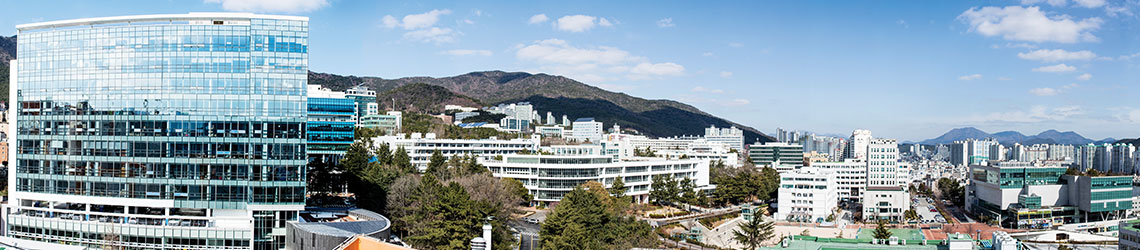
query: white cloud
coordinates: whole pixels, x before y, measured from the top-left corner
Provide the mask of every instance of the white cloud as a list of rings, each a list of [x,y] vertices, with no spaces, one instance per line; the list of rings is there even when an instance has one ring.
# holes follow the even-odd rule
[[[741,43],[737,42],[730,42],[728,45],[731,47],[735,47],[737,48],[745,46]]]
[[[610,27],[613,25],[608,19],[604,18],[600,18],[598,22],[599,25],[605,27]]]
[[[1118,58],[1120,60],[1130,60],[1133,58],[1135,58],[1140,57],[1140,53],[1134,53],[1136,54],[1127,55],[1123,55]]]
[[[1077,77],[1078,80],[1085,81],[1090,80],[1092,77],[1092,75],[1088,73],[1085,73]]]
[[[983,76],[980,74],[972,74],[970,75],[965,75],[958,77],[958,80],[967,81],[978,80],[982,78]]]
[[[1021,4],[1024,5],[1032,5],[1042,3],[1046,3],[1052,6],[1053,6],[1057,7],[1066,5],[1067,0],[1021,0]]]
[[[909,24],[904,20],[900,19],[896,21],[897,24],[904,27],[905,28],[909,28]]]
[[[1097,17],[1076,20],[1069,16],[1063,15],[1048,16],[1037,7],[1006,6],[1008,7],[992,7],[972,8],[959,15],[958,19],[969,24],[970,30],[986,36],[1000,36],[1004,39],[1009,40],[1040,42],[1057,42],[1061,43],[1094,42],[1100,40],[1090,32],[1100,28],[1103,21]]]
[[[692,88],[693,93],[694,92],[709,93],[719,94],[725,92],[721,89],[710,89],[699,86]]]
[[[721,71],[719,75],[724,78],[731,78],[733,75],[733,73],[728,71]]]
[[[1122,121],[1140,124],[1140,109],[1131,109],[1129,110],[1128,110],[1124,113],[1118,116]]]
[[[673,22],[672,18],[666,18],[657,21],[657,26],[663,28],[673,27],[675,26]]]
[[[746,99],[734,99],[732,100],[727,102],[721,103],[721,105],[728,106],[742,106],[750,104],[750,101]]]
[[[390,15],[386,15],[381,18],[381,24],[384,28],[391,29],[399,27],[409,31],[404,33],[403,38],[410,41],[429,43],[437,43],[435,44],[455,42],[457,36],[463,34],[450,28],[443,28],[434,26],[439,22],[441,16],[451,14],[451,10],[445,9],[442,10],[434,9],[425,13],[405,15],[402,19],[398,19]],[[466,18],[465,20],[458,20],[457,23],[463,23],[472,24],[475,22]],[[478,15],[482,15],[480,10]]]
[[[598,82],[621,79],[640,80],[669,76],[680,76],[685,74],[684,66],[671,62],[654,63],[643,57],[633,55],[626,51],[618,48],[605,46],[589,47],[576,47],[563,40],[555,39],[547,39],[527,45],[517,45],[516,58],[521,61],[534,62],[540,66],[538,70],[554,74],[566,75],[577,79]]]
[[[1035,123],[1051,121],[1064,121],[1083,114],[1086,112],[1079,106],[1063,106],[1051,108],[1043,106],[1036,106],[1024,111],[1020,110],[1005,112],[998,112],[982,115],[976,115],[966,119],[962,119],[970,123]]]
[[[456,32],[449,28],[430,27],[430,28],[411,31],[404,34],[404,38],[408,40],[414,41],[436,43],[449,43],[455,41]]]
[[[1060,91],[1056,89],[1046,87],[1044,88],[1038,88],[1030,89],[1029,92],[1030,93],[1037,96],[1054,96],[1060,94]]]
[[[520,48],[516,54],[519,59],[545,63],[578,65],[581,64],[602,64],[611,65],[629,62],[642,61],[643,59],[632,55],[628,52],[614,47],[579,48],[569,45],[566,41],[557,39],[548,39]]]
[[[424,13],[407,15],[402,19],[403,23],[402,25],[404,29],[409,30],[426,28],[434,26],[438,22],[441,15],[446,15],[451,13],[451,11],[447,9],[441,10],[436,9]]]
[[[1032,71],[1037,72],[1056,73],[1071,72],[1076,70],[1075,66],[1071,66],[1064,64],[1056,64],[1058,65],[1044,66],[1032,69]]]
[[[1087,50],[1069,52],[1062,49],[1049,50],[1047,49],[1040,49],[1042,50],[1037,50],[1026,53],[1018,53],[1019,58],[1027,60],[1033,60],[1045,62],[1070,61],[1071,60],[1090,60],[1096,58],[1096,54]]]
[[[399,21],[394,17],[390,15],[385,15],[381,20],[384,27],[389,29],[394,28],[400,25]]]
[[[442,51],[439,53],[444,55],[459,56],[489,56],[493,54],[490,50],[481,50],[459,49],[455,49],[453,50]]]
[[[1107,3],[1103,0],[1074,0],[1074,4],[1075,3],[1079,6],[1087,8],[1098,8],[1103,6]]]
[[[640,63],[631,69],[630,72],[637,75],[648,76],[679,76],[684,74],[685,68],[678,64],[670,62],[664,63]]]
[[[705,52],[701,54],[702,56],[707,57],[711,57],[715,55],[714,53],[710,52]]]
[[[544,14],[538,14],[529,18],[528,23],[531,24],[538,24],[543,23],[549,20],[549,18]]]
[[[596,26],[601,26],[608,27],[613,25],[609,20],[592,16],[580,15],[571,15],[569,16],[564,16],[558,19],[554,24],[555,28],[559,30],[571,32],[584,32],[589,30]]]
[[[261,12],[300,13],[314,11],[320,9],[329,5],[328,0],[205,0],[205,3],[210,3],[212,4],[221,3],[223,9],[228,11]]]
[[[1012,78],[1006,77],[998,77],[997,80],[1004,81],[1008,81],[1012,80]]]

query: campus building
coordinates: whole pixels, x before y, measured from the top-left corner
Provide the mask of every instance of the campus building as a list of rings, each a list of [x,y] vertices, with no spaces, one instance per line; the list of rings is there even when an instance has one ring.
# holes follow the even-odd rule
[[[354,129],[357,121],[355,109],[356,105],[353,99],[346,98],[344,92],[338,92],[316,85],[308,85],[307,94],[307,101],[308,122],[306,126],[307,150],[309,161],[339,162],[344,156],[349,146],[354,142]]]
[[[759,143],[749,146],[748,155],[754,165],[761,167],[768,167],[773,168],[782,173],[789,172],[804,166],[804,153],[802,145],[792,143],[770,142]]]
[[[1065,175],[1067,168],[1054,164],[1038,164],[1022,162],[995,162],[989,164],[971,166],[971,182],[966,188],[967,210],[974,213],[996,219],[1005,227],[1024,229],[1048,228],[1065,224],[1094,222],[1124,218],[1127,212],[1132,206],[1132,176],[1100,176],[1096,177]]]
[[[587,141],[592,143],[596,143],[602,140],[604,134],[603,123],[595,120],[594,118],[579,118],[573,122],[571,129],[572,139],[583,141]]]
[[[9,201],[2,207],[6,236],[20,239],[104,248],[157,249],[285,249],[285,223],[296,220],[304,205],[306,150],[306,103],[308,18],[236,13],[192,13],[89,18],[18,25],[17,62],[13,60],[10,99],[19,105],[10,109],[17,124],[10,129],[17,145],[9,154],[14,164],[8,168]]]
[[[524,150],[535,152],[539,149],[541,140],[537,135],[523,139],[500,139],[496,138],[484,139],[446,139],[438,138],[432,133],[425,134],[413,133],[409,137],[404,134],[398,134],[390,136],[381,136],[372,138],[373,144],[377,146],[385,143],[393,151],[403,148],[411,158],[411,163],[422,171],[426,169],[432,154],[438,150],[445,157],[469,155],[484,158],[499,155],[512,155]]]
[[[355,117],[362,118],[365,116],[379,113],[379,107],[377,103],[377,92],[370,90],[365,86],[357,86],[344,91],[345,96],[353,101],[355,105]]]
[[[359,127],[379,130],[385,134],[383,135],[393,135],[399,133],[402,127],[402,111],[389,111],[384,114],[370,114],[360,118],[360,122],[356,125]]]
[[[715,125],[705,129],[705,139],[711,142],[719,142],[728,145],[730,148],[740,152],[744,150],[744,136],[742,130],[733,126],[728,128],[717,128]]]
[[[1118,250],[1140,250],[1140,220],[1131,220],[1129,221],[1123,221],[1119,223],[1118,244]]]
[[[778,190],[778,212],[774,215],[774,219],[789,221],[818,223],[823,222],[836,211],[839,199],[836,173],[828,169],[806,167],[780,175],[780,186]]]
[[[709,180],[709,165],[707,161],[695,159],[677,160],[669,160],[662,158],[646,158],[635,160],[616,160],[606,155],[503,155],[501,159],[481,158],[480,163],[487,167],[494,176],[500,178],[512,178],[521,181],[537,202],[557,202],[575,188],[588,181],[596,181],[610,187],[616,178],[622,178],[627,190],[625,194],[638,203],[649,203],[649,194],[653,177],[658,176],[680,180],[688,179],[694,182],[695,188],[701,190],[710,189]]]
[[[824,162],[810,163],[810,167],[828,170],[834,172],[836,176],[837,192],[840,201],[861,202],[864,191],[867,186],[867,162],[857,159],[846,159],[841,162]]]

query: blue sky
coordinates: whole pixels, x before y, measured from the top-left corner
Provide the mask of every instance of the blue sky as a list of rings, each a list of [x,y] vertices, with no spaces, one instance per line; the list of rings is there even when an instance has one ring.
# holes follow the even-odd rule
[[[991,132],[1014,130],[1033,135],[1047,129],[1072,130],[1094,139],[1140,137],[1140,23],[1140,0],[892,1],[556,1],[501,2],[298,0],[115,1],[99,2],[27,1],[0,0],[0,34],[12,35],[16,24],[87,17],[166,13],[233,11],[310,16],[310,67],[313,71],[390,78],[413,76],[449,76],[484,70],[526,71],[565,75],[592,85],[650,99],[672,99],[691,104],[711,113],[770,133],[778,127],[844,135],[857,128],[871,129],[877,137],[917,140],[935,137],[954,127],[973,126]]]

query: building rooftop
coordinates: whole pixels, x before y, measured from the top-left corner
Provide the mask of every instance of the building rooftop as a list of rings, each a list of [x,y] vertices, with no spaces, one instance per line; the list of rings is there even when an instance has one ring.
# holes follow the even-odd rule
[[[592,117],[588,117],[586,118],[579,118],[574,121],[575,122],[592,122],[596,120]]]
[[[167,22],[186,21],[215,20],[222,20],[229,19],[233,20],[264,19],[277,19],[299,21],[308,21],[308,17],[275,15],[267,15],[247,13],[225,12],[193,12],[186,14],[169,14],[137,15],[104,17],[76,19],[42,22],[16,25],[16,28],[21,31],[39,29],[56,28],[76,26],[87,26],[107,24],[124,23]]]
[[[356,209],[345,212],[309,212],[301,214],[302,222],[295,222],[295,227],[307,232],[311,232],[322,235],[348,237],[360,234],[369,234],[384,230],[390,227],[390,223],[387,218],[374,212],[362,209]]]

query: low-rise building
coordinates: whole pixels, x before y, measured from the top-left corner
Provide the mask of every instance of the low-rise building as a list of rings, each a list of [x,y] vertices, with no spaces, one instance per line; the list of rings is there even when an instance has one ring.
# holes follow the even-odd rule
[[[1054,164],[1018,162],[992,162],[987,164],[971,166],[971,180],[966,189],[966,209],[970,212],[998,220],[1003,227],[1027,229],[1049,228],[1065,224],[1093,222],[1123,218],[1132,207],[1132,176],[1083,176],[1065,175],[1067,168]]]
[[[298,221],[287,221],[285,249],[298,250],[321,250],[334,249],[339,246],[359,235],[380,239],[388,239],[390,233],[391,223],[387,218],[374,212],[362,209],[355,209],[344,211],[304,211],[300,213]]]
[[[360,118],[360,122],[356,125],[365,128],[376,129],[384,132],[385,135],[393,135],[401,131],[402,115],[402,111],[388,111],[385,115],[375,114],[366,115]]]
[[[497,155],[512,155],[524,150],[535,152],[539,150],[541,139],[536,135],[523,139],[499,139],[495,138],[485,139],[444,139],[436,138],[434,133],[423,135],[417,133],[411,135],[397,134],[393,136],[379,136],[372,139],[374,145],[386,144],[393,151],[403,148],[411,158],[411,163],[422,171],[426,169],[430,156],[437,150],[447,157],[469,155],[482,158],[493,157]]]
[[[1118,244],[1118,250],[1140,250],[1140,220],[1131,220],[1129,221],[1123,221],[1119,223]]]
[[[758,167],[771,167],[782,173],[789,172],[804,166],[804,154],[802,145],[791,143],[771,142],[753,144],[749,148],[748,155],[752,162]]]
[[[634,203],[648,203],[652,180],[656,175],[680,180],[687,179],[692,180],[696,188],[702,190],[711,188],[709,181],[709,165],[707,161],[693,159],[681,160],[669,160],[662,158],[645,158],[633,160],[619,160],[603,155],[503,155],[501,159],[481,158],[480,163],[487,167],[494,177],[511,178],[521,181],[537,202],[557,202],[575,188],[588,181],[596,181],[610,187],[616,178],[622,178],[627,189],[625,194],[633,198]]]
[[[579,118],[573,122],[571,129],[572,131],[572,138],[580,141],[599,142],[603,139],[604,131],[602,122],[595,121],[595,118]]]
[[[904,221],[904,212],[910,208],[910,202],[909,193],[901,187],[893,186],[868,186],[863,194],[862,202],[863,206],[862,216],[865,221],[874,222],[872,221],[884,220],[890,222],[900,222]]]
[[[835,211],[838,203],[837,181],[835,172],[829,169],[807,167],[794,171],[785,173],[780,176],[778,203],[778,211],[773,217],[778,220],[802,222],[822,222]]]

